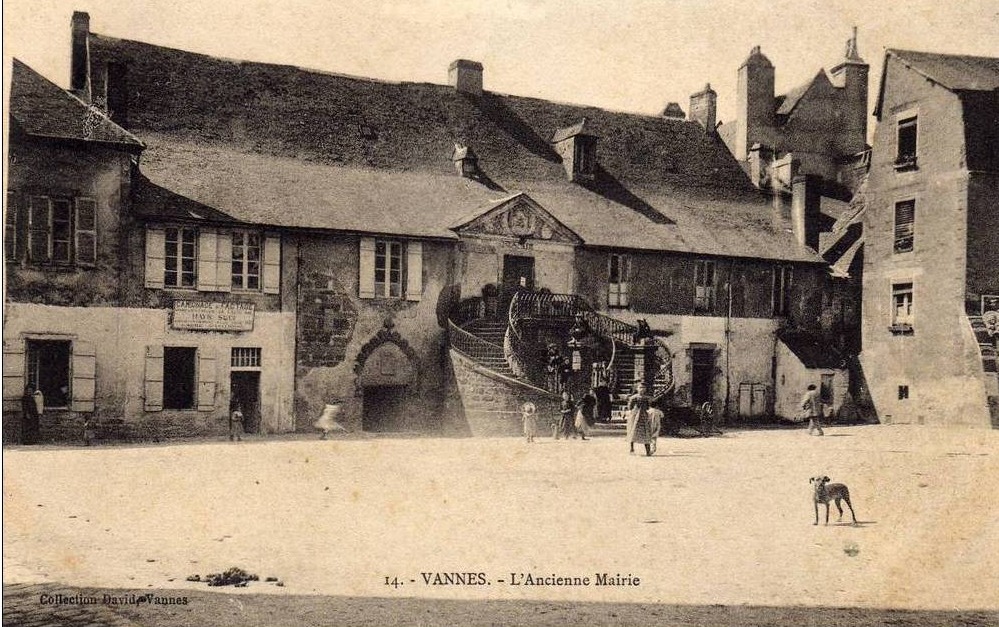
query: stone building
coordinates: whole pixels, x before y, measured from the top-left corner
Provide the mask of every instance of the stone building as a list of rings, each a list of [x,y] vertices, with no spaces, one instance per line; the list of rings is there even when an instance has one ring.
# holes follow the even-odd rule
[[[553,402],[564,385],[578,394],[605,372],[615,404],[644,381],[664,405],[703,404],[734,417],[773,414],[779,330],[819,331],[827,327],[830,282],[827,263],[803,242],[816,231],[814,211],[776,225],[769,195],[761,194],[713,131],[714,101],[700,100],[687,120],[672,106],[661,117],[630,114],[494,93],[484,88],[482,64],[459,59],[449,67],[449,85],[383,82],[283,66],[226,60],[92,33],[86,14],[74,14],[71,95],[50,85],[49,99],[66,99],[133,143],[121,148],[118,194],[96,236],[115,264],[105,276],[77,270],[98,292],[115,287],[105,302],[80,302],[72,286],[59,291],[73,308],[44,318],[36,313],[58,304],[46,290],[8,290],[4,348],[16,356],[20,341],[46,335],[61,324],[94,333],[95,399],[63,422],[79,421],[87,411],[149,434],[219,434],[232,404],[256,405],[260,432],[308,430],[326,402],[342,403],[341,421],[351,429],[475,434],[516,432],[521,401]],[[29,257],[7,258],[8,267],[52,287],[65,279]],[[549,350],[565,358],[565,381],[552,381]],[[39,103],[11,108],[13,120],[30,119]],[[5,382],[33,376],[14,360]],[[28,189],[11,177],[13,194]]]
[[[877,411],[883,421],[986,426],[999,424],[999,391],[996,384],[995,335],[986,325],[999,307],[999,138],[999,59],[897,50],[886,51],[875,115],[877,122],[863,214],[863,363]]]

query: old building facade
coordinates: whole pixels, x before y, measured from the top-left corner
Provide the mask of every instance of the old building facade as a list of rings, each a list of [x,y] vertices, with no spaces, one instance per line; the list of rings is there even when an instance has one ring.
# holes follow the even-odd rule
[[[863,218],[864,250],[863,361],[878,412],[884,422],[997,425],[997,391],[995,357],[995,334],[987,329],[988,312],[996,309],[994,297],[999,290],[999,124],[999,59],[887,50],[875,114],[877,121]]]
[[[342,405],[341,422],[351,429],[471,434],[515,432],[522,399],[551,402],[557,397],[545,351],[553,349],[565,358],[571,387],[578,393],[594,383],[606,363],[615,403],[644,380],[667,406],[709,405],[734,419],[774,415],[777,380],[782,380],[779,333],[830,329],[828,264],[803,242],[815,216],[775,224],[770,196],[759,192],[713,130],[713,100],[702,101],[689,119],[628,114],[493,93],[483,88],[482,64],[461,60],[449,67],[449,85],[380,82],[260,63],[235,62],[92,33],[86,14],[75,14],[71,92],[48,85],[46,99],[68,101],[121,136],[121,146],[75,140],[86,164],[108,150],[108,199],[97,198],[97,266],[55,274],[20,252],[6,261],[17,277],[7,294],[5,386],[39,379],[28,364],[69,363],[71,401],[51,421],[70,434],[85,418],[154,437],[224,433],[228,413],[239,404],[256,432],[307,431],[326,403]],[[34,201],[28,179],[41,169],[27,161],[9,188],[20,217]],[[40,342],[67,334],[81,339],[56,357],[34,358]],[[11,105],[13,122],[29,121],[42,103],[26,100]],[[102,168],[89,167],[77,177],[98,176]],[[31,244],[12,243],[8,251],[29,251]],[[795,382],[822,375],[796,372]],[[19,391],[4,400],[15,409]]]

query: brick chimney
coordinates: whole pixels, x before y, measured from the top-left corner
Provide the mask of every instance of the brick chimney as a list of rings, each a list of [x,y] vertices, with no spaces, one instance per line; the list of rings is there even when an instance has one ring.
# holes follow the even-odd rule
[[[89,104],[92,100],[91,89],[89,47],[90,17],[87,12],[74,12],[71,21],[71,66],[70,89],[73,93]]]
[[[737,160],[746,161],[749,149],[755,142],[772,145],[771,136],[775,123],[775,69],[771,62],[762,52],[760,46],[755,46],[746,60],[739,69],[737,83],[736,134],[733,152]]]
[[[449,84],[459,92],[477,96],[482,95],[483,75],[483,67],[481,63],[463,59],[459,59],[452,62],[449,67]]]
[[[708,134],[715,132],[717,111],[717,95],[708,82],[703,90],[690,96],[689,119],[700,124]]]
[[[821,180],[818,176],[810,175],[803,175],[794,178],[792,186],[792,206],[791,210],[792,230],[799,243],[818,252],[821,200]]]

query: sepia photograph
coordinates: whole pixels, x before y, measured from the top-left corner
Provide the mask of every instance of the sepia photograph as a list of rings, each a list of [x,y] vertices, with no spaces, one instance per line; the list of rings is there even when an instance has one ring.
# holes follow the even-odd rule
[[[999,0],[703,0],[3,0],[2,625],[169,627],[663,625],[721,627],[989,626],[999,624],[999,183]]]

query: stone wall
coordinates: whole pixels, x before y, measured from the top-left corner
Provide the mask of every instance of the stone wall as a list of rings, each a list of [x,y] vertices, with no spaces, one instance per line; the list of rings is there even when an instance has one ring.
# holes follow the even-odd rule
[[[534,390],[490,372],[456,351],[451,349],[450,358],[461,400],[462,408],[472,436],[478,437],[514,436],[523,434],[521,407],[527,401],[534,402],[538,409],[538,421],[541,434],[550,433],[547,427],[558,411],[558,401],[550,394]]]

